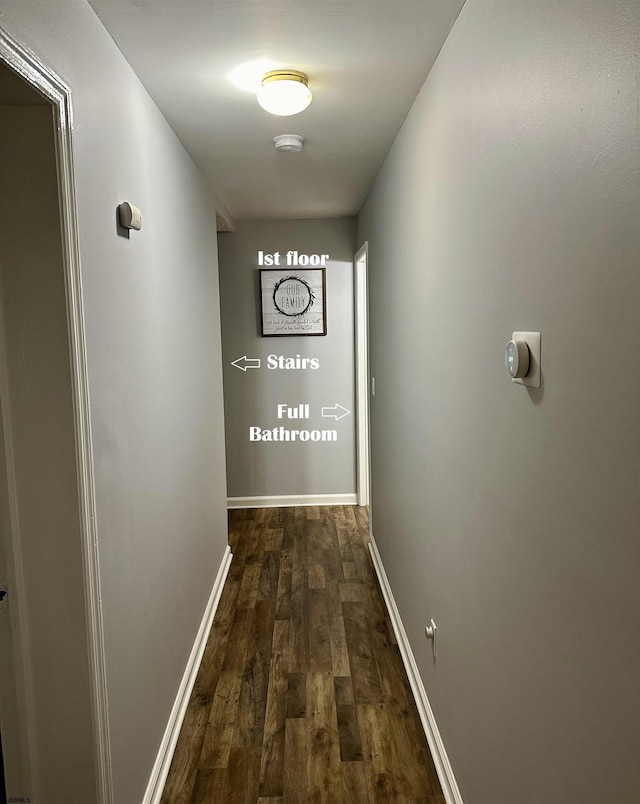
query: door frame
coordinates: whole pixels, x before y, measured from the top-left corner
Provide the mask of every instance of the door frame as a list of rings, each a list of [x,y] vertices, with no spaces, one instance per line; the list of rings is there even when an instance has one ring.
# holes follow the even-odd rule
[[[95,487],[81,274],[77,220],[72,141],[73,119],[70,88],[29,50],[0,28],[0,59],[52,104],[54,115],[54,130],[69,342],[81,535],[92,709],[98,804],[114,804],[107,697],[106,669],[96,522]],[[3,404],[9,502],[12,524],[10,537],[4,541],[14,568],[14,587],[12,601],[18,626],[14,647],[14,656],[21,665],[22,677],[15,680],[24,687],[24,710],[21,714],[25,719],[27,731],[32,732],[35,723],[30,691],[28,653],[25,649],[28,625],[25,608],[24,579],[21,562],[20,536],[11,458],[11,433],[10,410]],[[30,750],[31,758],[26,771],[37,785],[33,763],[34,753]],[[30,732],[28,742],[33,746],[34,735]]]
[[[356,488],[358,505],[363,506],[369,505],[371,480],[370,457],[369,370],[369,334],[368,311],[368,241],[365,241],[354,257],[355,340],[356,406],[357,417],[356,430],[356,471],[357,477]]]

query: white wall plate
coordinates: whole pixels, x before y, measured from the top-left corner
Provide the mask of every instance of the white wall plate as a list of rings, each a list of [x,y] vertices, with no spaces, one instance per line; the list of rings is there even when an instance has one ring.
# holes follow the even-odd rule
[[[512,382],[535,388],[540,388],[541,380],[541,334],[538,332],[513,332],[512,339],[526,342],[529,348],[530,356],[530,365],[528,373],[525,377],[518,379],[512,379]]]

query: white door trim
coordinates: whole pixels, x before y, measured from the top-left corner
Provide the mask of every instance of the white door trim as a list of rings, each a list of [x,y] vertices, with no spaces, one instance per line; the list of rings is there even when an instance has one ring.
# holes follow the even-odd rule
[[[355,335],[356,397],[357,481],[356,485],[358,502],[360,506],[368,505],[370,496],[369,411],[369,364],[368,341],[368,297],[367,272],[368,242],[365,242],[355,255],[354,260]]]
[[[97,795],[98,804],[113,804],[113,797],[105,657],[96,520],[94,474],[82,291],[75,192],[72,137],[73,120],[70,88],[29,50],[0,29],[0,58],[52,103],[54,111],[57,165],[71,367],[82,544],[89,662],[90,666]]]

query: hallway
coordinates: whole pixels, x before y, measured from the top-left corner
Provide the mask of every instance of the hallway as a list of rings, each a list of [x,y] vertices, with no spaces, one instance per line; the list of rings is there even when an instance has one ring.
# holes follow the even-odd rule
[[[640,364],[631,358],[640,348],[640,1],[636,0],[324,0],[296,4],[283,0],[0,0],[0,598],[0,724],[6,800],[41,804],[155,804],[329,802],[460,804],[640,804],[640,694]],[[260,101],[289,84],[308,105],[294,114],[273,114]]]
[[[234,556],[187,711],[162,800],[163,804],[198,804],[222,802],[273,804],[292,802],[405,802],[445,804],[366,545],[369,531],[367,509],[356,507],[311,507],[249,509],[230,511],[230,543]]]

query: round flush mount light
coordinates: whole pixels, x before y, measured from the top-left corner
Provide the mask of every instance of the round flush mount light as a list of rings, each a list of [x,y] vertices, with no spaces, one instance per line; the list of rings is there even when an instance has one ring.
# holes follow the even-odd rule
[[[274,138],[274,142],[276,151],[289,152],[299,152],[302,150],[304,139],[302,136],[294,134],[285,134],[283,135],[279,135]]]
[[[260,106],[270,113],[281,116],[287,116],[297,114],[307,108],[311,101],[312,94],[308,87],[308,77],[303,73],[293,70],[273,70],[265,74],[262,79],[261,85],[257,93],[257,99]]]

